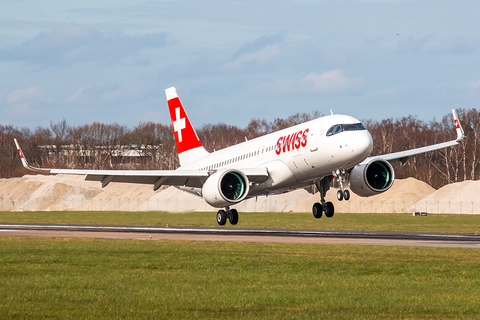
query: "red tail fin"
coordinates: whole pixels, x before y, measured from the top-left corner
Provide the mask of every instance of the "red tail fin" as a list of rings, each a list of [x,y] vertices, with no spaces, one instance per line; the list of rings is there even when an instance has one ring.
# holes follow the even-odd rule
[[[208,154],[202,145],[186,113],[174,87],[172,87],[165,90],[175,137],[177,149],[181,165],[184,165],[201,158]]]

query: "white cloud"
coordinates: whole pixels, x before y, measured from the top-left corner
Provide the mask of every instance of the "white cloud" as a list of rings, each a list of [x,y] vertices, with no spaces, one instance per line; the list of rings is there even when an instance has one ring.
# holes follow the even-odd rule
[[[453,36],[444,39],[438,44],[432,47],[429,52],[441,54],[470,54],[476,51],[480,45],[480,41],[468,39],[461,36]]]
[[[3,110],[3,115],[1,116],[7,118],[11,117],[24,119],[24,118],[37,116],[37,112],[33,106],[38,105],[43,99],[43,92],[38,86],[33,86],[26,89],[20,89],[13,91],[9,94],[8,94],[6,99],[7,105]]]
[[[225,63],[222,67],[223,70],[237,70],[241,68],[245,65],[250,63],[254,63],[260,65],[267,63],[273,60],[281,55],[281,50],[278,44],[270,45],[263,48],[256,52],[252,53],[246,53],[241,55],[234,61]]]
[[[302,79],[278,79],[272,82],[266,82],[259,85],[255,88],[255,91],[262,94],[277,95],[295,95],[301,93],[305,94],[318,93],[324,95],[342,94],[358,90],[362,84],[363,78],[361,77],[354,78],[343,75],[343,72],[339,70],[331,70],[320,74],[312,72]]]
[[[417,39],[411,36],[404,40],[400,40],[397,44],[396,49],[396,53],[401,54],[415,54],[423,52],[428,43],[433,37],[432,35],[428,35],[419,39]]]
[[[126,86],[116,90],[103,93],[100,98],[100,101],[105,102],[113,102],[129,100],[139,100],[145,93],[147,89],[143,87],[139,86]]]
[[[71,23],[73,24],[63,24],[57,27],[50,32],[43,32],[26,41],[26,42],[11,49],[5,49],[0,51],[0,60],[9,61],[25,61],[42,65],[58,65],[95,62],[115,62],[133,54],[144,48],[156,48],[165,46],[167,42],[165,33],[159,33],[129,36],[121,32],[103,32],[94,28]]]
[[[253,53],[257,52],[266,47],[283,42],[284,36],[283,32],[278,34],[268,35],[263,35],[252,40],[239,47],[232,56],[230,60],[232,61],[238,59],[241,55],[249,53]]]
[[[287,79],[278,79],[272,82],[265,82],[258,85],[253,89],[257,94],[262,95],[282,96],[289,95],[294,95],[300,93],[305,93],[305,88],[301,85],[301,81],[297,80]]]
[[[85,86],[83,87],[82,87],[73,95],[69,98],[66,100],[69,102],[79,102],[80,100],[81,95],[89,88],[89,86]]]
[[[480,89],[480,79],[474,81],[472,81],[469,83],[471,88],[474,90],[476,90]]]
[[[33,86],[26,89],[22,89],[16,90],[10,93],[7,98],[7,102],[10,104],[21,103],[29,103],[31,102],[40,100],[43,92],[40,88],[36,86]]]
[[[333,94],[344,93],[357,90],[360,86],[363,79],[360,77],[354,78],[345,76],[342,71],[338,70],[331,70],[320,74],[316,74],[315,72],[310,73],[307,77],[303,78],[302,81],[313,84],[313,89],[318,92],[324,94]]]

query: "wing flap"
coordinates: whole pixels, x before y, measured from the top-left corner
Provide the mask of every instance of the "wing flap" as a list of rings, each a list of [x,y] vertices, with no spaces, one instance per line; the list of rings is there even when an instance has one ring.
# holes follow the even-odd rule
[[[239,169],[249,178],[250,182],[257,183],[261,183],[267,180],[269,176],[268,169],[265,167],[261,167],[259,168],[251,168]]]
[[[93,170],[89,170],[82,174],[86,174],[86,180],[91,181],[97,181],[102,182],[102,187],[106,187],[111,182],[127,183],[146,184],[154,185],[154,190],[156,190],[163,185],[197,187],[202,187],[204,182],[209,176],[208,171],[200,170],[185,170],[163,171],[145,171],[127,170],[123,171],[119,170],[105,170],[99,171]],[[61,169],[55,169],[54,173],[66,173]]]

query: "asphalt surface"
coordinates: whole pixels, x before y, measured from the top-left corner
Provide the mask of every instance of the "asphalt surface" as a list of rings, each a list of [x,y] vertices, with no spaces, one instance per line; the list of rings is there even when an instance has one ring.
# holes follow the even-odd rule
[[[19,224],[8,223],[0,225],[0,236],[64,237],[91,238],[118,239],[168,240],[209,241],[240,242],[314,243],[333,244],[372,245],[397,246],[453,247],[474,248],[480,249],[480,235],[467,234],[407,232],[356,231],[310,230],[282,229],[266,229],[221,227],[215,228],[185,227],[131,226],[91,225],[58,225],[36,224]]]

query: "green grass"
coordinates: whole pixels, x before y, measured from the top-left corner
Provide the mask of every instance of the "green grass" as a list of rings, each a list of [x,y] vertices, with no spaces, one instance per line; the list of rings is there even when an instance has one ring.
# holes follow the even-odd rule
[[[378,213],[370,214],[338,213],[332,218],[315,219],[311,213],[240,213],[240,219],[237,227],[311,229],[334,230],[400,231],[442,232],[453,233],[474,233],[480,230],[480,215],[458,215],[432,214],[426,217],[414,217],[410,214],[382,214]],[[83,212],[75,211],[58,211],[54,212],[0,212],[0,223],[44,223],[67,224],[137,225],[178,226],[187,226],[218,227],[214,212],[173,213],[161,212],[127,212],[87,211]],[[226,227],[233,227],[227,222]]]
[[[478,319],[480,312],[480,251],[471,249],[388,247],[362,246],[165,241],[21,238],[0,237],[0,319],[289,319]]]

